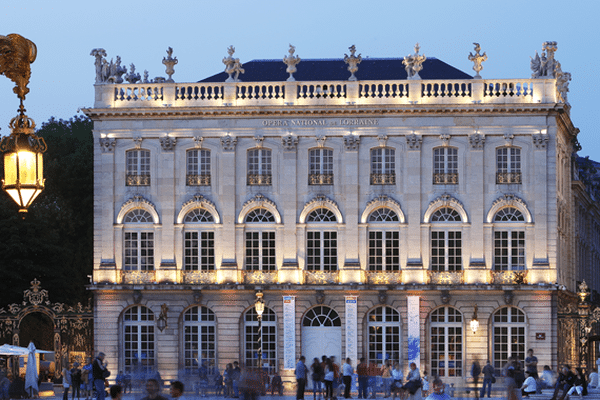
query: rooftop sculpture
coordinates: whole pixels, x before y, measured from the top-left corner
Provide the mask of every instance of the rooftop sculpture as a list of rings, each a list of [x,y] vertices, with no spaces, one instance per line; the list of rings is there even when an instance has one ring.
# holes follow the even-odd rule
[[[177,58],[172,58],[173,49],[169,46],[166,52],[167,52],[168,56],[167,58],[163,57],[162,63],[166,66],[166,71],[165,71],[169,78],[165,81],[167,82],[174,82],[173,78],[172,80],[172,76],[174,73],[174,67],[178,62]]]
[[[239,58],[233,58],[233,54],[235,53],[235,49],[232,45],[227,48],[228,56],[221,61],[225,64],[225,72],[229,75],[225,82],[239,82],[239,75],[245,72],[242,66],[244,66],[240,62]]]
[[[426,55],[419,55],[420,46],[418,42],[414,47],[415,53],[414,55],[409,55],[404,57],[403,64],[405,65],[405,69],[407,73],[407,77],[409,80],[416,79],[421,79],[418,73],[422,70],[422,64],[426,59]]]
[[[535,58],[531,58],[530,67],[533,72],[532,78],[540,78],[555,77],[555,70],[557,61],[555,60],[554,55],[557,49],[557,42],[553,41],[548,41],[543,43],[543,48],[541,58],[538,54],[536,50]]]
[[[346,53],[343,61],[348,65],[348,70],[351,74],[350,78],[347,80],[352,81],[356,81],[357,79],[354,74],[356,73],[358,69],[358,65],[362,60],[361,53],[357,56],[355,56],[356,49],[355,45],[353,45],[349,47],[351,54],[349,57]]]
[[[287,66],[286,72],[290,74],[290,75],[287,80],[288,81],[296,81],[293,77],[293,72],[294,74],[297,70],[296,66],[301,60],[299,56],[294,56],[295,48],[296,47],[290,44],[289,47],[289,54],[288,56],[284,56],[283,61]]]
[[[475,47],[474,49],[476,53],[474,54],[470,53],[468,57],[468,59],[474,63],[473,69],[476,73],[477,74],[473,77],[476,79],[481,79],[481,77],[479,73],[483,68],[482,63],[483,62],[487,60],[487,56],[485,52],[481,55],[480,52],[481,48],[479,44],[480,43],[472,43],[476,46]]]

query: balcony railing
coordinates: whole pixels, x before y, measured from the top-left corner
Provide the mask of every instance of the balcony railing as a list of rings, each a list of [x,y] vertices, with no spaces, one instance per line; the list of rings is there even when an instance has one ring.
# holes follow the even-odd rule
[[[217,271],[189,271],[183,270],[185,271],[181,271],[181,283],[188,284],[212,284],[217,283]]]
[[[266,271],[244,271],[244,282],[248,284],[266,284],[277,283],[278,279],[278,275],[277,271],[268,272]]]
[[[147,271],[131,270],[120,270],[120,283],[125,284],[150,284],[155,282],[156,275],[154,270]]]
[[[369,284],[402,284],[402,271],[366,271],[366,279]]]
[[[339,275],[338,271],[305,271],[305,283],[310,284],[333,284],[338,283],[339,279]]]
[[[433,176],[433,184],[458,184],[458,173],[434,173]]]
[[[371,185],[395,185],[396,183],[396,177],[395,173],[389,173],[385,174],[377,173],[372,173],[370,176]]]
[[[211,175],[187,175],[186,178],[186,185],[189,186],[210,186],[211,184]]]
[[[334,175],[332,174],[310,174],[309,177],[309,185],[333,185],[334,181]]]
[[[445,104],[462,104],[472,106],[476,104],[546,104],[557,103],[556,79],[467,80],[338,81],[248,82],[194,83],[145,83],[95,84],[96,96],[95,108],[176,107],[254,106],[335,105],[352,104],[356,106],[374,104],[390,105]]]
[[[522,182],[522,173],[520,172],[497,172],[496,175],[496,183],[499,184],[521,184]]]
[[[140,175],[128,174],[126,177],[126,185],[129,186],[149,186],[150,184],[150,175]]]
[[[442,285],[455,284],[464,284],[464,275],[463,271],[428,271],[428,284],[438,284]]]
[[[272,185],[272,175],[268,174],[248,174],[247,177],[247,185],[250,186],[268,186]]]
[[[527,284],[527,271],[522,270],[520,271],[491,271],[491,283],[496,284]]]

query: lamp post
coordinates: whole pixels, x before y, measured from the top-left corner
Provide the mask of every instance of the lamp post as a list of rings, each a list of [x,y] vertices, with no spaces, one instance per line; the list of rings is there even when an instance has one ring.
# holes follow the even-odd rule
[[[264,293],[258,292],[256,295],[257,299],[255,305],[255,309],[257,314],[258,322],[258,345],[257,358],[258,366],[260,369],[262,361],[262,315],[264,311],[265,306],[262,298]]]
[[[33,42],[17,34],[10,34],[6,36],[0,36],[0,73],[6,76],[16,84],[12,91],[20,98],[19,114],[10,123],[11,134],[0,141],[0,149],[4,154],[4,178],[2,182],[2,189],[6,191],[20,207],[19,212],[24,218],[28,208],[44,188],[43,167],[43,154],[47,147],[43,138],[39,138],[35,133],[35,124],[33,120],[25,115],[25,110],[23,102],[29,90],[27,86],[31,74],[29,65],[34,62],[37,54],[37,48]]]

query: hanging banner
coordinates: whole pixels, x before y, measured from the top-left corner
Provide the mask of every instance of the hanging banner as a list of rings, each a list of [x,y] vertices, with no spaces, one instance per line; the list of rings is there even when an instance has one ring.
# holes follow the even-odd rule
[[[284,364],[283,368],[289,370],[294,370],[296,366],[295,360],[296,356],[296,341],[295,296],[283,296],[283,358]]]
[[[357,296],[345,296],[345,304],[346,326],[346,357],[350,357],[355,366],[357,363],[358,350],[357,347],[357,332],[358,328],[357,323]]]
[[[420,300],[420,296],[407,296],[407,309],[408,331],[408,359],[409,363],[414,362],[420,370],[420,315],[419,310]]]

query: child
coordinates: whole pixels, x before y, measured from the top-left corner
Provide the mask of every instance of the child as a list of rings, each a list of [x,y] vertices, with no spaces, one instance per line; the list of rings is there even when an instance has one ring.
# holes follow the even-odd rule
[[[429,380],[427,370],[424,370],[422,380],[422,397],[424,398],[428,396],[429,388]]]

